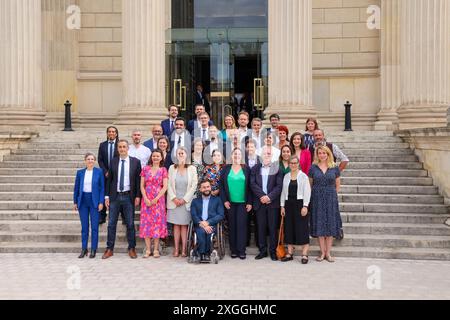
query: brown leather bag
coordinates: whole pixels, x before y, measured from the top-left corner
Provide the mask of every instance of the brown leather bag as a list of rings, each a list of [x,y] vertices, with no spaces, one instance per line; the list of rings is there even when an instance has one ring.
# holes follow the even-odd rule
[[[284,216],[282,216],[280,227],[279,234],[278,244],[276,250],[276,255],[278,259],[279,260],[280,260],[286,256],[286,252],[284,242]]]

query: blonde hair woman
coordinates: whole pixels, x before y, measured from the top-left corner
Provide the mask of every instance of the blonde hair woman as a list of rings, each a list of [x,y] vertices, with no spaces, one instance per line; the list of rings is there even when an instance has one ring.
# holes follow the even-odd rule
[[[233,116],[232,115],[228,115],[224,117],[224,129],[220,131],[223,142],[224,141],[227,141],[227,138],[230,132],[230,130],[236,129],[236,122]]]
[[[334,258],[331,255],[331,249],[333,241],[333,237],[339,237],[342,226],[337,193],[340,187],[340,173],[339,169],[334,162],[331,150],[325,146],[319,146],[315,151],[315,160],[309,172],[309,178],[312,189],[310,206],[311,220],[311,236],[319,239],[319,243],[321,254],[316,260],[320,262],[325,259],[329,262],[334,262]]]

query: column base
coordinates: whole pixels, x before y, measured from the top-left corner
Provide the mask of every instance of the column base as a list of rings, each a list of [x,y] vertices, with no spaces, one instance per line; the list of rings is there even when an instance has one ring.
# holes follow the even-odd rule
[[[377,120],[374,124],[374,130],[377,131],[394,131],[398,129],[398,114],[396,110],[388,109],[386,110],[381,110],[377,115]]]
[[[399,125],[399,130],[403,130],[421,128],[429,128],[444,127],[448,126],[449,122],[449,116],[450,108],[449,106],[435,105],[425,105],[417,106],[405,105],[400,107],[398,111]]]
[[[48,124],[45,120],[46,112],[40,110],[23,108],[0,108],[0,131],[5,132],[40,132],[43,128],[48,126]]]
[[[264,113],[266,119],[264,124],[270,126],[270,115],[275,113],[280,116],[280,124],[288,126],[289,130],[304,131],[305,127],[306,120],[312,117],[317,119],[317,112],[314,107],[310,106],[298,105],[293,106],[283,105],[272,105],[267,108]]]
[[[152,126],[158,124],[167,117],[167,110],[161,107],[125,107],[120,110],[114,123],[114,125],[121,126],[131,127],[135,128]]]

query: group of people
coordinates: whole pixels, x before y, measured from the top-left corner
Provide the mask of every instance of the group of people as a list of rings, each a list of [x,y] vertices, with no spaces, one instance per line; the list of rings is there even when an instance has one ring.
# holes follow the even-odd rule
[[[106,210],[109,209],[107,248],[102,258],[110,258],[114,253],[117,223],[120,215],[127,230],[128,253],[131,258],[137,258],[134,219],[136,207],[140,207],[139,237],[145,240],[144,258],[160,258],[159,241],[173,235],[173,257],[187,257],[188,226],[192,221],[198,240],[197,249],[202,261],[210,261],[210,238],[221,220],[227,232],[231,258],[246,259],[246,250],[250,237],[249,227],[252,221],[256,226],[257,260],[267,257],[285,262],[293,260],[295,246],[302,246],[301,263],[308,263],[310,237],[319,238],[320,253],[316,261],[334,261],[331,251],[333,240],[341,235],[342,227],[337,194],[340,187],[340,175],[350,161],[337,145],[327,142],[315,119],[307,119],[304,133],[296,132],[289,136],[289,128],[280,124],[280,118],[276,113],[270,116],[270,128],[264,128],[261,118],[251,119],[246,111],[239,112],[237,123],[232,115],[225,117],[222,131],[213,124],[203,105],[195,105],[195,117],[187,123],[179,115],[176,105],[168,106],[169,117],[152,128],[152,138],[142,142],[142,131],[135,129],[131,134],[132,143],[120,138],[118,129],[113,126],[107,127],[107,140],[100,144],[98,154],[99,168],[94,167],[96,156],[90,152],[85,155],[86,168],[77,172],[74,190],[75,209],[79,212],[82,228],[82,258],[88,254],[89,220],[92,234],[90,258],[95,258],[98,245],[98,225],[106,222]],[[288,249],[284,257],[277,258],[276,251],[281,226]]]

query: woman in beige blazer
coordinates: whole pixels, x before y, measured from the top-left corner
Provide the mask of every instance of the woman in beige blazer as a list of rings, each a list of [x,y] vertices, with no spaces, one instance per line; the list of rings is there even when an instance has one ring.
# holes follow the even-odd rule
[[[192,201],[197,187],[198,181],[197,173],[195,167],[187,163],[188,151],[183,147],[178,147],[176,154],[176,163],[169,168],[169,177],[167,201],[168,216],[167,221],[174,225],[174,248],[173,257],[179,257],[179,251],[180,237],[182,244],[182,257],[186,257],[187,236],[188,226],[191,220],[190,207]]]

